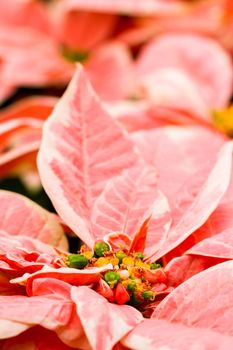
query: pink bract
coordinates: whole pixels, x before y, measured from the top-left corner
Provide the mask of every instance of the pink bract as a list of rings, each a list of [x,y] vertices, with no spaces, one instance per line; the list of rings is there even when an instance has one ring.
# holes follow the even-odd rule
[[[101,0],[97,2],[93,1],[93,0],[86,2],[82,0],[67,0],[68,8],[80,10],[89,10],[95,12],[112,13],[126,13],[130,15],[136,15],[134,14],[144,15],[148,15],[161,13],[165,12],[166,13],[172,12],[175,10],[181,10],[183,7],[179,1],[172,1],[168,4],[163,1],[150,0],[146,0],[142,3],[137,0],[111,0],[109,1],[105,0]]]
[[[174,290],[166,299],[164,299],[155,311],[152,317],[159,319],[165,319],[174,322],[180,322],[185,325],[190,326],[194,325],[198,327],[212,329],[226,335],[232,335],[232,327],[230,319],[226,316],[231,315],[233,306],[230,297],[231,293],[232,269],[232,261],[222,263],[194,276]],[[228,295],[229,298],[224,298],[223,295]],[[198,283],[198,288],[193,287]],[[189,315],[188,319],[186,315],[187,311]],[[197,311],[197,305],[199,305],[198,312]]]
[[[1,26],[0,47],[4,64],[3,76],[8,85],[11,85],[16,87],[24,85],[35,86],[50,84],[50,85],[59,84],[64,84],[71,76],[74,67],[60,57],[56,48],[56,44],[49,38],[45,34],[22,27],[12,26],[14,27]],[[31,49],[32,45],[35,49]]]
[[[4,109],[0,113],[0,126],[1,130],[0,135],[0,167],[1,171],[0,177],[2,178],[13,172],[23,174],[36,169],[36,157],[40,142],[43,123],[43,120],[47,118],[51,112],[56,102],[56,98],[50,97],[38,97],[26,98]]]
[[[49,119],[45,124],[43,138],[38,160],[39,171],[41,168],[41,180],[49,195],[54,201],[55,208],[64,221],[69,222],[70,227],[75,231],[79,233],[80,237],[89,245],[93,244],[93,237],[89,230],[89,221],[93,202],[103,189],[108,179],[120,174],[123,170],[136,164],[138,157],[133,144],[124,134],[124,132],[116,122],[108,116],[97,97],[92,93],[90,85],[80,67],[79,67],[68,89],[62,99],[57,105],[53,113]],[[105,154],[107,144],[110,159],[106,161]],[[50,137],[52,130],[56,130],[56,137]],[[61,159],[68,151],[69,157]],[[76,105],[75,109],[72,108]]]
[[[1,327],[0,338],[3,339],[20,333],[23,329],[32,327],[34,325],[40,325],[47,329],[55,331],[60,339],[66,344],[76,348],[87,349],[100,349],[98,350],[110,349],[131,329],[143,319],[140,312],[127,305],[117,306],[107,302],[106,299],[86,287],[71,287],[67,283],[47,278],[34,281],[32,295],[30,298],[23,296],[15,296],[14,298],[2,297],[5,301],[9,300],[6,308],[2,308],[0,314],[0,321]],[[106,319],[106,324],[100,333],[98,320],[104,310],[105,315],[110,314],[110,318]],[[11,306],[12,308],[16,307],[18,311],[10,314],[6,310]],[[11,324],[11,330],[4,334],[4,330]],[[87,339],[85,339],[83,332],[83,327],[87,335]],[[20,313],[24,310],[24,316],[20,319]],[[118,327],[111,327],[118,321]],[[32,318],[29,310],[34,310]],[[105,336],[105,341],[103,341],[103,333]],[[89,341],[92,347],[88,346]],[[48,313],[47,317],[44,316]]]
[[[57,25],[57,35],[62,44],[72,49],[77,50],[81,52],[87,52],[95,47],[103,41],[107,39],[113,32],[116,20],[115,16],[111,14],[102,13],[84,12],[77,11],[75,6],[72,7],[67,1],[59,4],[60,6],[57,11],[58,12]]]
[[[189,78],[191,78],[194,90],[197,89],[196,94],[200,93],[199,99],[206,103],[209,106],[213,108],[220,108],[225,106],[230,99],[233,83],[233,73],[231,59],[218,43],[213,40],[192,34],[174,33],[176,34],[165,34],[156,39],[144,47],[139,57],[137,65],[138,73],[140,76],[153,73],[156,81],[156,76],[161,70],[170,69],[175,69],[179,72],[184,73]],[[212,57],[211,64],[208,58]],[[218,75],[219,70],[223,73]]]
[[[133,64],[130,52],[127,46],[119,42],[104,44],[91,52],[90,58],[86,61],[85,68],[92,85],[95,90],[102,100],[111,102],[121,100],[127,97],[132,88],[133,82]],[[104,75],[105,79],[102,79]]]
[[[44,96],[35,96],[31,97],[25,98],[1,110],[0,117],[2,122],[8,121],[14,119],[26,117],[27,118],[35,118],[41,120],[46,119],[51,113],[57,101],[56,97]]]
[[[63,230],[55,216],[25,197],[8,191],[0,191],[1,204],[2,208],[1,212],[0,229],[3,230],[12,235],[23,235],[39,239],[44,242],[49,243],[55,246],[61,247],[67,249],[67,242]]]
[[[0,6],[0,22],[9,25],[14,25],[27,27],[31,28],[31,27],[41,32],[47,33],[52,31],[52,24],[50,20],[48,12],[45,6],[40,2],[36,1],[12,0],[6,1],[8,0],[2,0]]]
[[[21,347],[21,349],[29,349],[28,347],[33,346],[33,349],[39,350],[42,348],[48,350],[52,350],[56,347],[56,350],[70,350],[71,348],[63,343],[57,336],[54,332],[51,332],[41,327],[34,327],[24,332],[19,335],[14,337],[10,339],[0,341],[3,350],[14,350],[15,346]]]
[[[221,259],[222,258],[227,259],[225,258],[232,259],[233,257],[233,252],[232,248],[233,244],[232,239],[232,233],[231,228],[227,230],[222,232],[214,235],[201,241],[195,245],[189,250],[187,252],[188,254],[204,256],[217,257]]]

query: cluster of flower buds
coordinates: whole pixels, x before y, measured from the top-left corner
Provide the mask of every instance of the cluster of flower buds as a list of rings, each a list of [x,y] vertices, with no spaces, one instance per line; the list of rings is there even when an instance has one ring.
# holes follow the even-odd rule
[[[102,267],[111,264],[113,268],[101,274],[102,280],[115,292],[120,290],[123,291],[124,297],[121,301],[117,300],[118,303],[126,303],[135,306],[154,301],[156,294],[156,290],[153,290],[153,285],[166,282],[166,275],[160,264],[156,263],[148,263],[144,261],[144,256],[142,252],[129,252],[123,248],[113,252],[108,244],[103,241],[100,241],[95,244],[93,251],[89,250],[86,246],[82,246],[78,254],[72,254],[67,257],[67,265],[73,268],[82,269],[96,267]]]

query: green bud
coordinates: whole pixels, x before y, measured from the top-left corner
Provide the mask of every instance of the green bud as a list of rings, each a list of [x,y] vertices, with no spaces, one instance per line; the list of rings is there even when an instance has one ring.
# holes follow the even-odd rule
[[[133,282],[131,282],[127,285],[127,289],[132,292],[135,290],[136,284],[136,283],[132,281]]]
[[[154,300],[155,294],[153,291],[146,291],[142,293],[142,297],[147,300],[152,300],[150,301]]]
[[[137,306],[142,302],[136,297],[135,293],[133,293],[130,297],[130,299],[129,304],[136,307]]]
[[[69,263],[69,267],[79,269],[83,269],[89,262],[87,258],[83,255],[79,254],[72,254],[67,257]]]
[[[69,48],[63,48],[62,51],[63,56],[68,60],[72,62],[81,62],[81,63],[86,61],[87,60],[89,55],[88,52],[82,51],[76,51]]]
[[[97,242],[94,247],[94,251],[96,256],[99,257],[100,257],[104,256],[104,252],[110,250],[110,248],[108,244],[102,241],[98,242]]]
[[[150,268],[153,270],[160,268],[161,268],[161,265],[157,263],[152,263],[151,265],[150,263]]]
[[[137,253],[134,253],[134,257],[142,260],[144,259],[144,257],[143,253],[139,252],[135,252]]]
[[[114,285],[117,284],[120,278],[119,274],[113,271],[108,271],[110,272],[106,272],[104,276],[105,281],[110,285]]]
[[[124,259],[127,255],[122,251],[118,251],[115,255],[117,259],[118,258],[120,263],[122,263],[123,257]]]

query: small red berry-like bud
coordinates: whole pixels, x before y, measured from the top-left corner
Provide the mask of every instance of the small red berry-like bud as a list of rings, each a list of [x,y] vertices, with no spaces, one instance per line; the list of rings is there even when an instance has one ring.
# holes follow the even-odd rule
[[[114,293],[112,289],[110,287],[104,280],[100,279],[96,288],[95,291],[104,297],[110,302],[114,302]]]
[[[120,283],[118,283],[115,290],[115,300],[117,304],[122,305],[126,303],[130,300],[130,296],[127,291],[125,287]]]

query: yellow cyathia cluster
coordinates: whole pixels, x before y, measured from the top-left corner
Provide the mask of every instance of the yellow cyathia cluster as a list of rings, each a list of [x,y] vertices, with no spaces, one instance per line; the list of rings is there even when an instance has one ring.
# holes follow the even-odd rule
[[[130,296],[130,302],[134,305],[143,301],[153,301],[155,297],[156,293],[151,290],[153,286],[145,277],[145,270],[154,270],[161,267],[159,264],[155,263],[150,264],[143,261],[144,257],[141,252],[128,252],[123,249],[113,252],[107,243],[101,241],[95,244],[94,251],[90,251],[85,245],[81,247],[79,254],[72,254],[67,257],[67,266],[74,268],[81,269],[93,267],[102,267],[111,263],[113,268],[103,274],[102,278],[107,282],[111,289],[114,289],[120,282]]]

